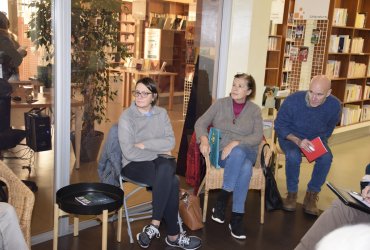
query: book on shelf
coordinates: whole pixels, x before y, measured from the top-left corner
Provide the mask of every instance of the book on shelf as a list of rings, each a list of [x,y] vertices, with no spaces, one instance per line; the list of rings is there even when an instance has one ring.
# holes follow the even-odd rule
[[[317,137],[312,140],[311,141],[314,147],[312,151],[308,151],[302,148],[301,149],[301,150],[309,162],[311,162],[318,158],[327,152],[328,152],[320,137]]]
[[[309,47],[305,46],[301,46],[300,48],[299,46],[298,60],[301,62],[306,62],[307,60],[308,55],[309,51]]]
[[[348,125],[352,124],[357,123],[360,121],[362,110],[360,106],[361,105],[349,104],[345,104],[345,105],[342,110],[341,126],[342,125]]]
[[[351,52],[352,53],[363,53],[363,51],[364,39],[361,37],[355,37],[352,39]]]
[[[278,24],[276,24],[271,20],[270,20],[269,31],[269,35],[277,35],[277,29],[278,25],[277,27]]]
[[[349,78],[364,77],[366,73],[366,64],[362,63],[358,63],[354,61],[350,61],[348,67],[347,77]]]
[[[115,201],[115,200],[108,196],[102,193],[96,192],[92,192],[84,195],[75,197],[75,200],[83,205],[87,206],[100,205],[110,203]]]
[[[292,62],[293,61],[297,60],[299,52],[299,48],[297,47],[291,46],[289,52],[289,58]]]
[[[333,22],[332,22],[334,26],[346,26],[348,16],[347,9],[345,8],[336,8],[334,9],[333,18]]]
[[[163,29],[167,30],[171,29],[172,25],[172,19],[171,17],[167,17],[165,20],[163,27]]]
[[[295,31],[295,38],[298,39],[303,39],[304,35],[305,27],[304,25],[297,25]]]
[[[155,16],[153,16],[150,21],[150,23],[149,27],[152,28],[157,28],[158,24],[159,18]]]
[[[367,14],[366,12],[358,12],[357,14],[356,12],[355,26],[353,27],[360,28],[364,28],[365,26]]]
[[[362,108],[361,121],[370,121],[370,104],[364,104]]]
[[[316,28],[312,30],[311,41],[312,44],[318,44],[320,40],[321,30],[317,28]]]
[[[370,82],[367,82],[365,86],[364,91],[363,99],[370,99]]]
[[[340,69],[341,61],[333,60],[328,60],[326,70],[326,77],[327,75],[330,79],[334,78],[338,78],[340,74]]]
[[[268,50],[277,50],[277,48],[278,38],[276,37],[269,37],[268,40]]]
[[[162,29],[163,29],[166,18],[162,17],[161,16],[158,20],[157,28]]]
[[[357,101],[361,99],[362,97],[362,86],[360,85],[355,84],[347,83],[345,87],[345,96],[344,101],[346,102]]]
[[[186,30],[187,20],[183,19],[181,23],[181,25],[180,30],[186,31],[184,30]]]
[[[182,18],[176,17],[178,18],[175,18],[172,24],[172,25],[171,29],[174,30],[179,30],[181,27]]]
[[[342,53],[347,53],[349,52],[349,48],[351,40],[349,36],[350,35],[339,35],[338,40],[339,38],[337,52]]]

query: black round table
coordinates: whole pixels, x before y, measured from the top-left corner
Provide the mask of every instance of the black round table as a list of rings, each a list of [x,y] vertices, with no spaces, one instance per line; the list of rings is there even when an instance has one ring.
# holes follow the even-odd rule
[[[78,183],[66,186],[58,190],[56,194],[56,203],[54,206],[54,234],[53,249],[57,250],[58,237],[59,217],[70,214],[74,214],[74,236],[78,236],[78,228],[79,220],[78,215],[96,215],[102,222],[102,249],[107,250],[107,233],[108,213],[118,211],[117,240],[119,243],[121,240],[122,216],[124,194],[123,190],[115,186],[103,183]]]

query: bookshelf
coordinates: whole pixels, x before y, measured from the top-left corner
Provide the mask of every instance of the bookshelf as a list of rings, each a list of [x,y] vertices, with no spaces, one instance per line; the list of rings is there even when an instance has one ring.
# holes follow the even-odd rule
[[[136,25],[135,21],[132,16],[132,3],[130,2],[124,2],[124,7],[122,7],[122,11],[121,12],[119,21],[120,25],[120,35],[119,33],[120,41],[123,43],[128,47],[128,51],[130,55],[134,56],[135,50],[135,33]]]
[[[348,1],[333,0],[330,7],[326,54],[325,61],[326,62],[324,72],[332,81],[332,93],[341,101],[343,109],[340,126],[345,126],[370,121],[370,98],[369,94],[370,84],[370,67],[369,63],[370,57],[370,20],[368,16],[370,13],[370,1],[366,0],[354,0]]]
[[[281,63],[280,61],[281,53],[282,35],[270,34],[268,38],[268,46],[266,63],[265,72],[265,85],[268,86],[279,86],[280,73]],[[274,25],[276,24],[271,24]]]
[[[292,0],[285,1],[284,9],[283,24],[274,24],[270,23],[270,29],[268,39],[268,45],[266,62],[265,73],[265,80],[264,85],[266,86],[282,88],[284,89],[287,83],[286,81],[291,70],[291,66],[289,59],[290,52],[290,48],[294,43],[293,33],[294,35],[294,25],[292,25],[290,20],[288,17],[288,13],[293,11],[293,7]]]

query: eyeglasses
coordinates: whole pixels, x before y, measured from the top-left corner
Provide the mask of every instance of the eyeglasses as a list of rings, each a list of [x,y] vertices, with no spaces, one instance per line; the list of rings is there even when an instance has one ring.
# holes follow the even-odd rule
[[[151,92],[142,92],[134,90],[133,89],[132,94],[134,97],[139,97],[139,96],[144,98],[153,93]]]

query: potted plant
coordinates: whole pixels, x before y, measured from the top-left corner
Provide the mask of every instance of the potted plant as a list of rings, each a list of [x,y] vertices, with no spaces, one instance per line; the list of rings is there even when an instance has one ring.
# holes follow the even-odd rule
[[[81,151],[81,161],[89,161],[96,160],[100,145],[95,149],[96,154],[92,155],[92,146],[97,144],[103,140],[102,133],[95,130],[95,122],[100,123],[106,119],[106,98],[112,100],[118,94],[110,88],[110,84],[109,71],[110,63],[117,55],[122,59],[126,58],[129,54],[126,46],[119,41],[119,16],[122,5],[121,0],[72,0],[71,53],[71,65],[72,71],[71,79],[83,97],[84,106],[82,136]],[[51,23],[51,15],[50,0],[34,0],[29,7],[35,7],[37,11],[31,16],[30,27],[32,29],[28,34],[32,41],[36,42],[37,46],[44,46],[48,52],[52,52],[52,48],[50,31]],[[84,149],[85,143],[90,148]],[[90,139],[97,140],[90,143]]]

